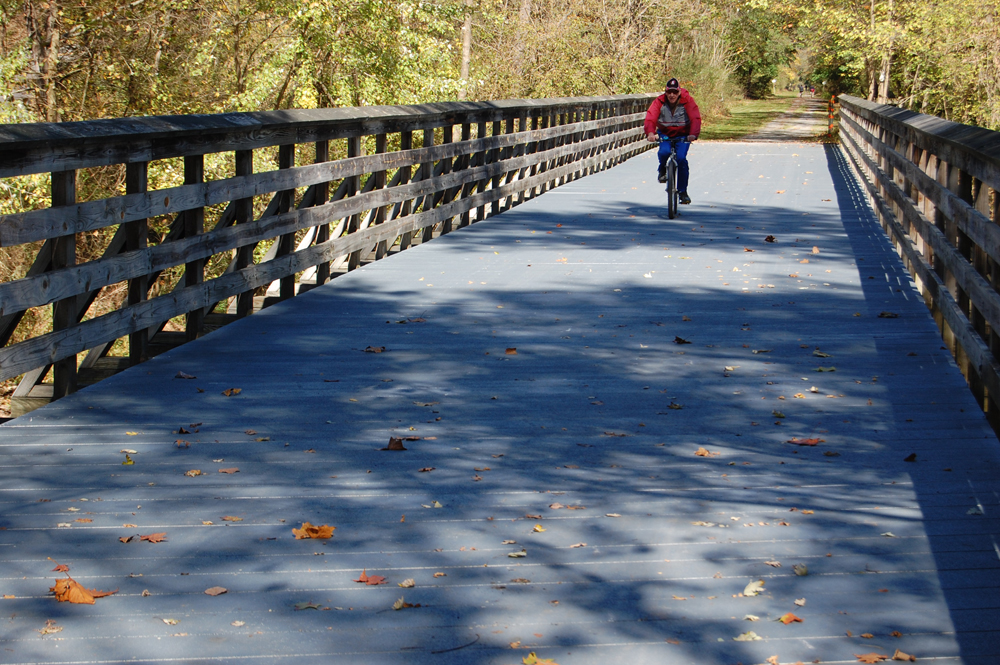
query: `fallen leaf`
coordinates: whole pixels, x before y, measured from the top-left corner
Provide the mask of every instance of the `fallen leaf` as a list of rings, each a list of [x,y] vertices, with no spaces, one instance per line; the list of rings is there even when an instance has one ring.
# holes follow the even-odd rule
[[[568,546],[571,548],[579,548],[586,547],[587,543],[581,542]]]
[[[523,665],[558,665],[553,659],[544,659],[538,658],[534,652],[530,652],[528,656],[522,658]]]
[[[541,524],[537,524],[533,527],[532,531],[537,533],[541,533],[547,530],[540,525]]]
[[[436,572],[432,575],[436,578],[443,577],[447,576],[447,574],[443,572]]]
[[[112,595],[118,591],[100,591],[93,589],[87,589],[67,575],[67,578],[57,580],[54,586],[48,590],[55,595],[57,601],[62,602],[68,602],[76,604],[94,604],[96,598]]]
[[[777,620],[787,625],[794,622],[803,622],[803,620],[790,612],[785,614]]]
[[[781,563],[777,561],[765,561],[764,563],[767,565],[774,567],[779,568],[781,567]]]
[[[300,611],[310,609],[321,610],[322,608],[320,604],[309,602],[302,602],[294,604],[295,611]]]
[[[522,558],[526,557],[526,552],[527,551],[524,550],[517,552],[511,552],[506,555],[510,558]]]
[[[776,242],[776,238],[772,235],[767,235],[764,240],[765,242],[770,243],[774,243]]]
[[[863,633],[859,636],[865,639],[873,639],[874,635],[871,633]]]
[[[567,504],[566,509],[571,510],[585,510],[587,506],[579,505],[568,505]]]
[[[221,392],[221,394],[227,397],[237,395],[243,390],[240,388],[231,388]]]
[[[836,367],[832,366],[830,367],[818,367],[814,370],[817,372],[833,372],[837,371]]]
[[[203,474],[202,470],[193,469],[188,471],[183,474],[188,477],[195,477]]]
[[[879,534],[885,537],[895,538],[899,537],[897,536],[891,532],[885,532],[881,534]]]
[[[743,594],[751,597],[756,596],[762,592],[766,583],[762,579],[757,581],[753,581],[746,585]]]
[[[784,418],[786,417],[784,413],[777,410],[773,410],[772,412],[772,416],[773,416],[780,419],[780,418]]]
[[[795,437],[785,442],[802,446],[815,446],[826,441],[822,439],[815,438],[800,439]]]
[[[894,654],[891,660],[897,661],[901,661],[916,662],[917,658],[913,655],[907,654],[898,649],[896,649]]]
[[[681,601],[685,601],[688,599],[687,598],[683,596],[679,596],[673,593],[672,598],[675,600]]]
[[[367,346],[364,350],[364,352],[369,353],[382,353],[386,351],[386,348],[383,346],[376,347],[372,346]]]
[[[166,532],[161,532],[145,535],[140,535],[140,541],[146,541],[152,543],[158,543],[166,540]]]
[[[473,481],[477,482],[482,480],[484,478],[483,477],[477,474],[474,474],[473,478]]]
[[[859,662],[870,664],[878,663],[889,658],[889,656],[875,653],[875,651],[867,654],[854,654]]]
[[[209,588],[204,591],[205,594],[212,596],[216,596],[224,594],[228,592],[228,589],[220,586],[215,586]]]
[[[694,453],[696,456],[709,457],[713,457],[721,455],[721,453],[715,452],[711,452],[703,447],[699,447]]]
[[[748,614],[743,617],[744,620],[752,621],[750,622],[758,621],[759,617],[755,615],[749,614]]]
[[[890,635],[897,638],[901,638],[903,636],[901,632],[897,631],[891,631]]]
[[[78,518],[73,521],[80,523],[92,523],[94,519],[88,518]]]
[[[407,449],[403,446],[401,438],[395,437],[390,437],[389,443],[387,447],[380,450],[395,451],[406,451]]]
[[[616,513],[609,513],[605,515],[607,516],[606,517],[618,518],[622,516],[621,515]]]
[[[51,570],[54,572],[68,572],[69,570],[69,566],[64,564],[60,564]]]
[[[291,528],[296,539],[327,539],[331,538],[336,527],[332,527],[328,525],[323,525],[315,526],[308,522],[303,522],[299,529]]]
[[[242,517],[233,516],[228,516],[228,515],[221,518],[224,521],[232,522],[236,522],[243,521]]]
[[[797,606],[801,606],[799,607],[805,606],[806,602],[806,598],[795,599],[794,604]]]
[[[436,470],[436,467],[426,467],[419,469],[419,472],[425,472],[423,473],[430,472]]]
[[[185,379],[196,379],[197,377],[193,375],[188,374],[182,371],[178,371],[174,378]]]
[[[180,623],[180,621],[176,619],[172,618],[162,618],[163,623],[167,624],[168,625],[176,625]]]
[[[512,578],[510,583],[527,584],[531,583],[531,580],[526,578]]]
[[[904,458],[903,461],[906,462],[916,462],[917,460],[917,454],[915,453],[911,453],[911,454]]]
[[[759,641],[763,639],[753,631],[748,631],[733,638],[734,641]]]
[[[815,513],[815,511],[813,510],[805,510],[805,509],[800,511],[801,513],[802,514],[811,515]]]
[[[819,248],[817,246],[813,246],[812,250],[812,254],[819,254],[820,252]]]
[[[398,583],[398,586],[402,588],[411,588],[415,587],[415,580],[411,578],[405,580],[402,582]]]
[[[505,349],[505,354],[508,355],[517,355],[517,352],[516,347],[510,347]]]
[[[355,582],[362,583],[373,586],[384,584],[386,579],[385,577],[377,575],[368,576],[365,569]]]
[[[782,194],[785,193],[786,190],[776,190],[777,195],[778,194]]]
[[[392,609],[397,611],[406,608],[410,608],[415,607],[414,605],[406,602],[403,597],[401,597],[393,604]]]
[[[878,314],[878,318],[898,318],[899,314],[891,312],[883,311]]]
[[[119,541],[122,543],[128,543],[132,541],[135,537],[136,536],[131,536],[127,537],[119,537]]]
[[[804,564],[794,564],[793,569],[794,573],[798,576],[808,576],[808,567]]]
[[[563,504],[556,502],[557,503],[550,504],[549,507],[551,509],[561,509],[565,507]]]
[[[137,454],[137,451],[132,449],[123,449],[119,451],[121,452],[119,453],[126,454]]]
[[[129,456],[131,455],[126,454],[126,459],[122,463],[122,465],[134,465],[134,460]]]
[[[674,343],[681,345],[686,344],[691,344],[692,342],[678,336],[675,336]]]
[[[766,662],[770,664],[771,665],[780,665],[778,656],[774,655],[766,659]]]

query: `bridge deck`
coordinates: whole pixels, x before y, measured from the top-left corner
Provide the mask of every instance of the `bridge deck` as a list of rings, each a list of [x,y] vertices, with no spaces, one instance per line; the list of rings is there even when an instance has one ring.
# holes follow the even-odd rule
[[[855,654],[904,652],[942,663],[997,663],[1000,653],[998,445],[912,284],[848,177],[838,152],[821,146],[720,143],[693,146],[694,203],[675,221],[665,219],[649,153],[612,170],[569,184],[494,219],[374,264],[0,427],[2,488],[0,661],[10,663],[218,662],[519,663],[530,651],[563,665],[618,662],[669,663],[856,662]],[[48,594],[58,562],[86,587],[119,591],[92,606],[58,603]],[[331,540],[295,540],[291,530],[305,521],[337,527]],[[416,436],[403,453],[382,451],[391,436]],[[119,543],[119,538],[160,532],[166,541]],[[362,570],[386,577],[384,586],[355,583]],[[755,580],[766,581],[760,596],[740,595]],[[789,444],[791,438],[824,440],[814,447]],[[398,598],[421,606],[392,611]],[[61,632],[39,635],[49,619]],[[749,630],[762,641],[734,641]],[[802,623],[775,621],[791,611]]]

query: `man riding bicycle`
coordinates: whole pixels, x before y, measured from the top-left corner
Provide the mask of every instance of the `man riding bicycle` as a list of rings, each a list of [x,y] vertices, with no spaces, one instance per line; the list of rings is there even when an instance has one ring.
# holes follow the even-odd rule
[[[686,137],[687,141],[697,140],[701,127],[701,117],[699,108],[687,90],[680,87],[677,78],[672,78],[667,82],[665,93],[654,99],[647,112],[644,125],[647,140],[651,142],[660,142],[660,137],[667,138]],[[677,142],[675,155],[678,163],[678,180],[677,187],[680,204],[690,204],[691,200],[687,193],[689,174],[689,165],[687,159],[689,142]],[[665,166],[671,150],[671,141],[662,141],[660,145],[658,155],[659,160],[658,179],[660,183],[666,183]]]

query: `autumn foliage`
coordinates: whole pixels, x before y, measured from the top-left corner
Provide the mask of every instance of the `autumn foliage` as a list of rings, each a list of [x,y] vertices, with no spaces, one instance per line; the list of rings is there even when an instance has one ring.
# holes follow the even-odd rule
[[[315,526],[308,522],[304,522],[299,530],[293,527],[292,531],[296,539],[327,539],[331,538],[336,527],[325,525]]]
[[[62,602],[68,602],[78,604],[94,604],[96,598],[107,596],[117,593],[117,589],[113,591],[99,591],[95,589],[87,589],[67,575],[67,578],[57,580],[54,586],[49,589],[50,593],[54,594],[57,601]]]

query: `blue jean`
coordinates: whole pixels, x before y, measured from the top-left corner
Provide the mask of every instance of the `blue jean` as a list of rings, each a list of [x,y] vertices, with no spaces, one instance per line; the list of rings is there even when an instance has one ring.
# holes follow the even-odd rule
[[[677,184],[677,192],[686,192],[688,186],[689,176],[689,165],[687,159],[687,153],[691,143],[685,142],[679,142],[676,146],[676,157],[678,165]],[[670,153],[670,143],[666,141],[660,143],[658,154],[660,168],[661,172],[665,169],[665,165]],[[666,138],[661,134],[661,138]]]

